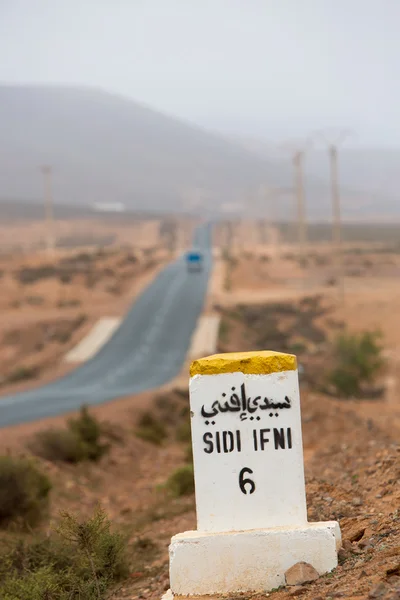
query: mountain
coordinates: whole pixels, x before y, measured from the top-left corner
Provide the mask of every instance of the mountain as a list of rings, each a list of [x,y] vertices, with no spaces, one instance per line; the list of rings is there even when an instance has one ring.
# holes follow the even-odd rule
[[[55,203],[84,207],[96,203],[122,202],[130,210],[180,210],[188,200],[188,191],[198,189],[205,191],[209,205],[242,200],[250,190],[266,182],[276,185],[287,185],[289,174],[288,166],[269,161],[248,151],[239,143],[152,110],[133,101],[93,89],[76,87],[29,85],[14,86],[4,85],[0,88],[0,199],[5,201],[14,198],[27,202],[39,202],[42,196],[42,183],[39,166],[47,163],[53,167],[53,186]]]
[[[226,137],[153,110],[138,103],[96,89],[67,86],[21,85],[0,85],[0,214],[9,213],[9,207],[19,205],[14,212],[26,214],[26,207],[42,204],[42,178],[38,167],[44,164],[52,164],[54,199],[60,216],[71,211],[86,211],[94,204],[124,204],[128,210],[149,212],[201,209],[207,213],[231,206],[233,210],[256,210],[273,219],[293,219],[296,215],[292,189],[293,174],[289,156],[272,152],[265,142]],[[348,219],[399,219],[398,192],[400,185],[400,150],[350,150],[344,147],[340,149],[340,176],[343,216]],[[328,161],[325,151],[307,153],[305,168],[307,217],[314,220],[327,220],[331,214]],[[277,196],[257,196],[261,184],[281,190]]]

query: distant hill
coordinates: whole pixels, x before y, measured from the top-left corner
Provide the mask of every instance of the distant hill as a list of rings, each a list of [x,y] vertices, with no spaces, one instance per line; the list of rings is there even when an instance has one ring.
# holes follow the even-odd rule
[[[56,86],[10,86],[2,85],[0,91],[0,199],[19,198],[34,202],[39,202],[43,193],[39,165],[52,164],[54,171],[54,195],[56,203],[83,207],[98,202],[122,202],[131,210],[174,210],[182,208],[182,194],[196,188],[205,190],[210,196],[210,203],[223,203],[241,200],[257,185],[267,182],[282,185],[288,183],[288,169],[283,165],[272,163],[247,151],[240,144],[152,110],[132,101],[92,89]]]
[[[30,214],[28,206],[42,203],[42,184],[39,165],[52,164],[54,172],[54,197],[60,215],[85,211],[95,204],[123,203],[129,211],[164,212],[199,208],[194,192],[199,191],[200,205],[208,213],[223,206],[245,206],[248,213],[253,208],[275,219],[291,220],[295,214],[292,189],[293,175],[289,158],[274,156],[266,144],[257,140],[231,139],[160,113],[130,100],[95,89],[63,86],[22,85],[18,86],[0,85],[0,214]],[[340,171],[344,217],[356,220],[367,218],[400,219],[398,192],[400,188],[400,151],[353,151],[343,148],[340,153]],[[306,195],[308,216],[313,220],[330,219],[329,173],[326,154],[321,152],[306,156]],[[260,184],[285,189],[280,196],[269,200],[255,197]]]

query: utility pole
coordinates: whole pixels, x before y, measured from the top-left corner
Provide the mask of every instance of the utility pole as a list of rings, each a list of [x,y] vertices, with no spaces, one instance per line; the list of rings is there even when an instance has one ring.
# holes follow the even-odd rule
[[[318,134],[328,146],[328,150],[330,167],[330,174],[332,213],[332,243],[335,260],[336,276],[340,300],[343,304],[345,294],[344,277],[345,275],[344,270],[342,246],[342,230],[341,207],[339,186],[338,165],[338,145],[342,142],[352,133],[347,130],[342,130],[334,136],[334,141],[328,141],[327,136],[322,133]]]
[[[55,245],[54,241],[53,220],[53,207],[52,184],[52,167],[47,165],[41,167],[41,169],[43,176],[44,204],[46,236],[46,249],[49,256],[53,258]]]
[[[297,226],[297,240],[299,257],[303,267],[305,266],[307,238],[304,181],[304,161],[306,153],[311,147],[312,143],[311,137],[303,141],[298,141],[286,142],[278,147],[281,151],[290,152],[294,173],[294,193],[296,201],[296,210],[295,210]]]
[[[258,192],[258,198],[260,202],[260,206],[256,206],[256,210],[260,215],[259,228],[261,245],[263,246],[267,243],[267,239],[268,235],[267,233],[271,223],[270,206],[270,196],[269,191],[266,185],[261,185]]]
[[[280,239],[279,220],[277,209],[280,197],[288,193],[293,194],[293,187],[288,188],[282,187],[273,187],[266,185],[260,186],[258,196],[259,204],[255,207],[259,216],[259,237],[261,245],[266,245],[267,241],[270,247],[271,255],[279,256],[279,249],[278,247]]]
[[[329,147],[330,166],[331,176],[331,187],[332,209],[332,241],[338,253],[340,253],[341,247],[341,211],[338,178],[338,152],[337,148],[333,143]]]
[[[331,190],[332,212],[332,241],[335,254],[339,296],[341,302],[344,302],[344,297],[345,293],[344,286],[344,271],[342,247],[342,234],[341,211],[338,178],[338,150],[336,144],[330,144],[329,147],[330,171],[331,175]]]
[[[228,255],[231,256],[233,245],[234,229],[232,220],[228,215],[228,219],[226,222],[226,246]]]
[[[298,250],[301,261],[304,266],[307,237],[305,213],[304,194],[304,175],[303,171],[304,165],[304,157],[305,153],[303,149],[295,152],[292,159],[294,168],[295,190],[297,205],[297,232]]]

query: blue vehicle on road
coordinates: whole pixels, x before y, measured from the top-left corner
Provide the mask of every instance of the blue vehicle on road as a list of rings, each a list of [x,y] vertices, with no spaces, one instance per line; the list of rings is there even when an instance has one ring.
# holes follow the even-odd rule
[[[203,255],[200,251],[192,250],[186,253],[186,259],[187,267],[189,272],[201,272],[203,268]]]

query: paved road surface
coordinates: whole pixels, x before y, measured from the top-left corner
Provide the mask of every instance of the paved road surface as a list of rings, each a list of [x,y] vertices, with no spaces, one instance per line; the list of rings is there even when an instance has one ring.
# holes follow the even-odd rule
[[[167,382],[179,373],[189,347],[191,336],[203,306],[211,264],[211,225],[204,225],[196,231],[194,245],[205,252],[204,272],[191,274],[187,273],[184,258],[179,259],[165,268],[135,302],[121,325],[111,338],[92,359],[66,376],[42,387],[13,395],[0,398],[0,427],[57,415],[77,409],[83,404],[99,404],[121,397],[154,388]]]

